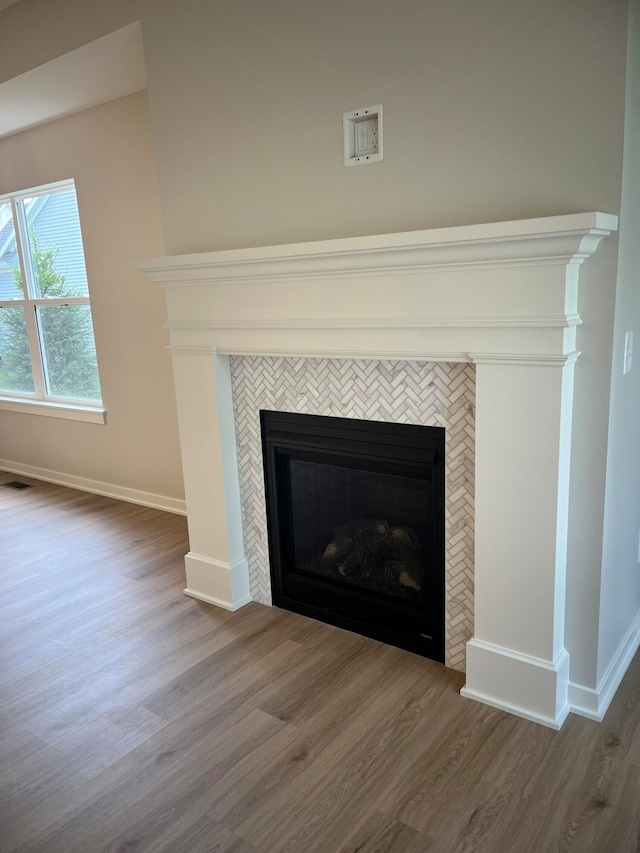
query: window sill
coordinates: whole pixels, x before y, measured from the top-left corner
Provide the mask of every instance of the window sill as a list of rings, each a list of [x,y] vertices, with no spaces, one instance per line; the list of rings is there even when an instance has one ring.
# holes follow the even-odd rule
[[[106,413],[105,409],[82,406],[77,406],[70,404],[47,402],[39,400],[31,400],[19,398],[0,398],[0,411],[8,411],[25,414],[33,414],[48,417],[52,417],[85,422],[102,424],[106,423]]]

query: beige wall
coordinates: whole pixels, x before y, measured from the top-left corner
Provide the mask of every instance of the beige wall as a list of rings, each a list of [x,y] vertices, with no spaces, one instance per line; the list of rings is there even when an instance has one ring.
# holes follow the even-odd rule
[[[0,13],[0,83],[13,78],[27,71],[116,30],[140,18],[141,0],[20,0]]]
[[[607,440],[609,421],[609,397],[611,378],[611,342],[614,318],[616,260],[618,241],[614,233],[601,243],[596,254],[584,264],[580,271],[579,310],[583,323],[577,330],[576,347],[582,353],[575,366],[572,451],[571,458],[567,583],[566,646],[571,655],[571,681],[595,688],[596,677],[602,558],[602,547]]]
[[[174,253],[375,233],[599,209],[616,214],[620,197],[627,0],[449,0],[323,0],[79,0],[22,0],[0,14],[0,82],[138,19],[142,21],[167,252]],[[379,101],[383,103],[385,155],[382,163],[346,169],[342,161],[342,112]]]
[[[130,268],[139,257],[164,254],[156,176],[150,133],[146,93],[139,93],[0,141],[0,188],[4,192],[73,177],[76,185],[90,287],[100,376],[107,415],[106,426],[32,415],[0,412],[0,460],[46,469],[180,500],[183,494],[177,425],[167,333],[163,329],[165,318],[164,293]]]
[[[320,3],[297,0],[153,0],[144,8],[143,23],[151,108],[157,150],[167,252],[176,253],[379,233],[600,209],[617,214],[620,195],[626,23],[626,0],[398,0],[326,0]],[[384,161],[352,169],[343,166],[342,112],[381,101],[384,111]]]
[[[623,185],[620,230],[620,244],[611,383],[610,427],[607,460],[607,484],[606,488],[598,677],[603,678],[615,652],[640,610],[640,567],[638,563],[640,524],[640,1],[633,0],[630,11],[626,125],[625,129]],[[635,330],[633,371],[623,376],[623,360],[625,332]]]

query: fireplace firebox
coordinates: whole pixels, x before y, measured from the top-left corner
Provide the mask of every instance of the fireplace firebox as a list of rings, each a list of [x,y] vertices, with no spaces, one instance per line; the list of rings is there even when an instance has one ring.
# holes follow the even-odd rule
[[[443,663],[444,659],[444,508],[445,504],[444,475],[445,428],[266,411],[261,411],[261,419],[272,591],[274,604],[418,653]]]

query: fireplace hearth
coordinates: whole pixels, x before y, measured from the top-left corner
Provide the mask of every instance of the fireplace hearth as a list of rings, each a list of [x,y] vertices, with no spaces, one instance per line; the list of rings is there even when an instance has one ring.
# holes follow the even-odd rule
[[[444,659],[444,432],[444,428],[287,413],[261,411],[271,577],[274,604],[410,650],[443,663]]]

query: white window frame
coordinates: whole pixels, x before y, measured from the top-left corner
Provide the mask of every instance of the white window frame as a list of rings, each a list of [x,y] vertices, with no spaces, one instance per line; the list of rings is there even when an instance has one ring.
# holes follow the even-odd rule
[[[19,202],[24,199],[70,190],[75,191],[75,183],[72,178],[16,192],[0,195],[0,203],[10,203],[14,223],[17,255],[23,286],[23,299],[0,300],[0,309],[22,307],[24,311],[26,331],[31,361],[34,385],[34,392],[0,391],[0,410],[34,414],[105,424],[106,415],[102,400],[96,401],[67,398],[48,394],[46,389],[44,348],[38,329],[36,314],[38,306],[49,306],[90,305],[90,296],[51,298],[38,298],[34,279],[28,240],[28,229],[23,207]]]

